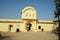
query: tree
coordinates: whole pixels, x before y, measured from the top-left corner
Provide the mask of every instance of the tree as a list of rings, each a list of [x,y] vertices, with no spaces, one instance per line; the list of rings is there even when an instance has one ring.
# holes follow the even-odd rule
[[[55,14],[55,18],[58,18],[58,27],[59,25],[58,29],[59,27],[58,32],[59,40],[60,40],[60,0],[55,0],[56,10],[54,13]]]
[[[54,12],[55,16],[55,18],[58,18],[59,28],[60,26],[60,0],[56,0],[54,1],[56,6],[56,11]]]

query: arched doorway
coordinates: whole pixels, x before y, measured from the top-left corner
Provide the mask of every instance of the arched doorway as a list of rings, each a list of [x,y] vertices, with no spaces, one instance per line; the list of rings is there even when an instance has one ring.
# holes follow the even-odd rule
[[[38,26],[38,29],[41,29],[41,26]]]
[[[9,31],[11,31],[11,30],[13,26],[14,25],[9,25]]]
[[[16,32],[20,32],[20,25],[16,25]]]
[[[29,31],[31,30],[32,24],[30,23],[29,22],[26,26],[26,30]]]
[[[17,27],[16,32],[19,32],[19,28],[18,29]]]

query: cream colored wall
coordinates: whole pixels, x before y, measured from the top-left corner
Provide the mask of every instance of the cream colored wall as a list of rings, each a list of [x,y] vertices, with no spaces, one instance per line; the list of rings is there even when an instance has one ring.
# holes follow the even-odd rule
[[[36,19],[36,13],[34,11],[30,10],[27,11],[22,13],[22,19]]]
[[[39,24],[38,22],[37,27],[38,32],[40,30],[40,32],[43,27],[44,30],[45,31],[49,32],[53,30],[53,24],[40,24],[42,23]],[[41,26],[41,29],[39,29],[38,30],[38,26]]]
[[[7,23],[0,23],[0,31],[8,31],[8,27]]]
[[[36,21],[33,21],[32,26],[31,30],[32,29],[34,32],[36,29],[36,25],[37,27]]]
[[[11,28],[11,32],[16,32],[17,26],[18,24],[19,26],[19,28],[21,32],[27,32],[26,28],[25,30],[26,24],[28,21],[24,21],[23,23],[0,23],[0,31],[4,31],[5,32],[9,31],[9,25],[13,25],[12,30]],[[55,25],[51,24],[45,24],[37,23],[36,25],[36,21],[30,21],[32,22],[28,22],[32,24],[31,30],[34,31],[41,31],[42,27],[44,30],[45,31],[49,32],[53,30],[53,26]],[[38,29],[38,26],[41,26],[41,29]]]
[[[0,23],[0,31],[5,31],[3,32],[7,31],[5,32],[9,31],[9,25],[13,25],[12,29],[11,30],[12,32],[16,32],[17,26],[18,24],[19,26],[20,31],[22,31],[23,33],[24,29],[23,23]]]

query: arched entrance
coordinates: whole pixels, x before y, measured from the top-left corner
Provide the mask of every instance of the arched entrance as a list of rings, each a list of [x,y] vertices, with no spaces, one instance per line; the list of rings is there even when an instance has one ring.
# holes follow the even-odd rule
[[[26,26],[26,30],[29,31],[31,30],[32,24],[30,23],[29,22]]]
[[[11,31],[11,30],[13,26],[14,25],[9,25],[9,31]]]
[[[16,32],[20,32],[20,28],[19,30],[20,25],[16,25]]]
[[[38,26],[38,29],[41,29],[41,26]]]

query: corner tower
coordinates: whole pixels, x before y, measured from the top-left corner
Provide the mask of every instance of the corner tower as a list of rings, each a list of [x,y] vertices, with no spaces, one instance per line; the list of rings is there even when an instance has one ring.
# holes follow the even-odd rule
[[[23,9],[21,15],[22,13],[22,19],[36,19],[36,9],[30,6],[28,6]]]

